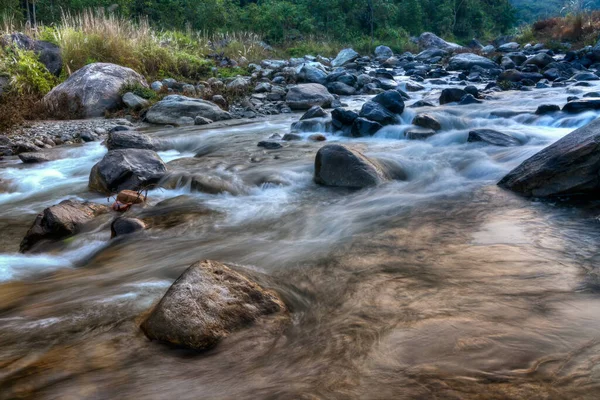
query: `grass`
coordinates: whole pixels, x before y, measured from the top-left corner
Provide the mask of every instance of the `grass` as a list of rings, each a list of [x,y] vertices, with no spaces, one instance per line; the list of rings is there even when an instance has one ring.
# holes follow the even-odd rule
[[[574,48],[579,48],[589,45],[595,45],[598,39],[598,33],[600,30],[600,11],[570,14],[563,17],[556,17],[538,21],[531,25],[520,28],[517,37],[517,41],[522,44],[539,42],[560,50],[562,42],[568,42],[572,44]]]

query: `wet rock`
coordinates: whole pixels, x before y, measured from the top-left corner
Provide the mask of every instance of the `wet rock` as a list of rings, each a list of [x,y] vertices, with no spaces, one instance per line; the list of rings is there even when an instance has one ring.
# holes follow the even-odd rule
[[[131,190],[121,190],[117,196],[115,200],[123,204],[143,204],[145,201],[145,196],[140,192],[135,191]]]
[[[41,152],[25,152],[18,155],[21,161],[28,164],[33,163],[41,163],[55,160],[58,158],[54,155],[49,153]]]
[[[327,74],[324,67],[319,63],[305,63],[296,68],[296,72],[297,78],[297,82],[302,83],[313,83],[324,84],[327,79]]]
[[[147,225],[142,221],[138,219],[134,218],[123,217],[119,217],[114,220],[111,225],[111,238],[113,238],[131,234],[134,233],[145,230]]]
[[[377,122],[382,125],[388,125],[396,123],[397,119],[396,115],[380,104],[374,101],[367,101],[362,107],[359,113],[359,116],[368,120]]]
[[[317,153],[315,161],[315,168],[314,179],[316,183],[327,186],[354,188],[362,188],[379,185],[389,179],[383,170],[378,164],[366,157],[361,153],[341,145],[334,144],[330,144],[322,147]]]
[[[87,65],[74,73],[64,82],[55,87],[43,98],[42,102],[48,112],[57,115],[64,115],[74,118],[87,118],[104,116],[105,112],[117,110],[123,106],[120,90],[125,83],[135,83],[147,87],[146,80],[139,74],[131,69],[108,63],[94,63]]]
[[[256,145],[259,147],[261,147],[267,149],[278,149],[283,147],[280,143],[276,142],[268,141],[261,141]]]
[[[477,99],[471,94],[468,93],[463,96],[458,104],[461,105],[480,104],[484,102],[482,101]]]
[[[543,53],[539,53],[525,61],[523,65],[531,65],[531,64],[535,65],[541,69],[545,68],[548,65],[554,61],[553,57],[552,57],[546,53],[541,52]]]
[[[85,132],[81,132],[79,136],[82,141],[87,143],[96,141],[98,138],[94,132],[88,131],[83,131]]]
[[[346,126],[351,126],[358,117],[357,113],[353,111],[344,109],[340,107],[341,108],[336,108],[331,112],[332,122],[333,126],[338,129],[342,129]]]
[[[543,197],[579,195],[598,198],[600,194],[600,177],[598,173],[600,162],[600,120],[597,119],[585,126],[574,131],[531,157],[509,173],[498,183],[502,187],[517,192],[526,196]]]
[[[543,104],[545,105],[540,105],[537,109],[535,113],[537,115],[544,115],[560,111],[560,107],[558,105],[548,104]]]
[[[276,293],[266,290],[239,273],[218,262],[206,260],[193,264],[176,280],[148,317],[141,325],[142,330],[148,338],[198,350],[213,348],[224,338],[236,331],[240,330],[264,316],[276,313],[286,313],[286,307]]]
[[[314,118],[303,120],[298,121],[292,124],[291,129],[292,132],[327,132],[331,131],[332,126],[332,122],[331,118],[325,117],[321,118]]]
[[[109,211],[108,207],[93,203],[74,200],[65,200],[58,204],[47,208],[37,216],[32,226],[28,231],[20,245],[20,252],[26,252],[32,250],[36,245],[42,241],[51,240],[59,240],[70,236],[80,232],[84,225],[100,214],[106,213]]]
[[[412,108],[429,107],[435,107],[435,105],[434,104],[427,101],[422,100],[418,100],[420,101],[417,101],[408,107]]]
[[[537,82],[544,78],[542,74],[537,73],[533,72],[522,72],[514,69],[512,70],[507,70],[503,72],[499,75],[498,80],[499,81],[519,82],[525,80],[529,80],[535,82]]]
[[[429,63],[433,63],[436,60],[446,56],[448,52],[441,48],[433,47],[434,48],[429,48],[419,53],[415,58],[418,61]]]
[[[315,142],[326,141],[327,139],[324,135],[320,134],[313,134],[308,137],[308,140],[315,141]]]
[[[586,81],[595,81],[600,79],[597,75],[590,72],[580,72],[573,76],[572,79],[579,82]]]
[[[200,116],[215,121],[228,120],[232,118],[228,112],[224,111],[215,103],[205,100],[187,97],[179,95],[169,95],[151,107],[146,114],[146,120],[151,123],[158,124],[185,125],[194,125],[196,116]]]
[[[383,60],[381,61],[387,60],[393,56],[393,52],[390,48],[386,46],[380,45],[375,48],[374,54],[377,60]]]
[[[139,190],[157,183],[167,171],[167,167],[158,155],[153,150],[139,149],[119,149],[109,151],[103,158],[103,159],[92,168],[89,179],[89,185],[90,189],[98,192],[107,194],[116,193],[126,189],[133,190]]]
[[[322,118],[327,116],[328,114],[327,113],[322,107],[318,106],[313,106],[305,113],[303,115],[300,119],[301,120],[305,120],[315,118]]]
[[[500,52],[513,52],[517,51],[520,47],[520,45],[518,43],[514,42],[510,42],[501,45],[496,49]]]
[[[357,52],[350,48],[348,48],[340,51],[334,60],[331,61],[331,66],[335,68],[337,67],[341,67],[358,59],[361,56]]]
[[[287,141],[300,141],[302,140],[302,136],[292,133],[286,133],[282,138],[282,140]]]
[[[142,109],[147,107],[149,104],[148,100],[145,99],[130,92],[128,92],[123,95],[122,99],[124,104],[129,108],[133,110],[138,111]]]
[[[131,131],[116,131],[109,134],[106,142],[106,146],[109,150],[122,149],[140,149],[157,150],[157,144],[154,139],[144,134]]]
[[[436,133],[433,129],[425,128],[409,128],[405,133],[405,138],[409,140],[424,140],[436,134]]]
[[[372,136],[378,131],[383,128],[383,125],[379,123],[362,117],[357,117],[354,121],[351,127],[350,132],[352,137]]]
[[[448,42],[442,39],[436,35],[430,32],[426,32],[421,34],[418,40],[418,43],[421,48],[427,49],[433,47],[441,49],[448,51],[454,51],[462,49],[462,46],[454,43]]]
[[[350,96],[355,94],[356,93],[356,89],[354,87],[342,82],[338,81],[326,85],[328,89],[331,93],[336,94],[342,96]]]
[[[302,84],[291,87],[286,96],[286,103],[291,109],[300,110],[307,110],[314,106],[318,106],[326,108],[330,107],[335,98],[330,94],[325,86],[315,83],[309,83],[307,84]]]
[[[402,114],[404,110],[405,106],[402,96],[397,90],[389,90],[376,96],[372,100],[372,101],[379,104],[391,112],[397,114]]]
[[[563,107],[562,111],[570,113],[580,113],[585,111],[594,110],[600,110],[600,99],[596,98],[597,99],[591,98],[584,99],[577,99],[570,101]]]
[[[412,124],[420,127],[425,128],[431,129],[435,131],[441,130],[441,124],[436,118],[429,114],[422,113],[416,115],[412,122]]]
[[[453,88],[449,88],[443,90],[439,99],[440,105],[456,102],[460,102],[460,101],[467,93],[463,89]]]
[[[487,58],[470,53],[463,53],[455,56],[450,59],[447,69],[450,71],[470,71],[472,67],[477,66],[486,69],[497,69],[499,68],[498,64]]]
[[[521,141],[507,134],[497,131],[490,129],[477,129],[469,132],[467,142],[484,142],[492,145],[506,147],[514,146],[518,146],[522,144]]]
[[[196,116],[194,119],[194,125],[207,125],[213,123],[214,121],[210,119],[200,116]]]

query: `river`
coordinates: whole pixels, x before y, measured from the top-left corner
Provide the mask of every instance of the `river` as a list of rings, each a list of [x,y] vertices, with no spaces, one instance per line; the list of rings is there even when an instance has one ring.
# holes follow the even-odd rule
[[[498,93],[482,104],[405,110],[401,125],[386,127],[371,138],[350,139],[327,134],[328,142],[348,143],[370,156],[401,166],[409,179],[358,191],[323,187],[312,182],[314,155],[322,143],[299,141],[286,143],[281,150],[265,150],[255,145],[275,133],[285,134],[301,114],[284,115],[216,129],[183,128],[149,129],[147,133],[172,142],[174,150],[159,153],[171,170],[217,177],[236,189],[234,194],[191,193],[189,185],[149,191],[150,206],[161,202],[148,232],[123,240],[110,240],[109,217],[100,217],[93,228],[66,241],[61,250],[35,255],[17,254],[19,243],[40,210],[71,197],[109,204],[107,199],[86,190],[90,169],[107,151],[99,142],[62,149],[62,160],[27,166],[10,157],[0,162],[0,327],[0,398],[40,399],[165,399],[507,399],[597,399],[600,392],[600,225],[598,205],[524,199],[495,185],[511,169],[544,147],[598,117],[599,113],[533,115],[539,104],[565,104],[569,95],[599,90],[598,86],[577,88],[556,88]],[[292,311],[291,323],[280,329],[265,321],[231,336],[209,352],[195,353],[148,341],[138,327],[142,317],[189,264],[199,259],[212,259],[247,267],[263,285],[278,290]],[[478,126],[510,132],[528,142],[523,146],[506,148],[466,142],[468,131]],[[427,112],[441,120],[442,131],[425,141],[404,141],[403,134],[416,112]],[[411,93],[413,100],[436,99],[444,86],[427,84],[425,92]],[[351,97],[350,108],[357,108],[368,96]]]

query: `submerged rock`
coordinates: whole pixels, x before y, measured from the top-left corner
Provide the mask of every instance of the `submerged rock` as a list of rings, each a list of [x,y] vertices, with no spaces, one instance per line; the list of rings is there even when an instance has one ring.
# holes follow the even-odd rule
[[[126,189],[133,190],[139,190],[153,184],[157,183],[167,171],[167,167],[155,151],[143,149],[120,149],[109,151],[100,162],[94,165],[90,173],[89,182],[90,189],[101,193],[109,194],[119,192]]]
[[[520,165],[505,176],[497,185],[527,196],[544,197],[578,195],[600,198],[600,118],[585,126],[574,131],[526,160]]]
[[[146,120],[151,123],[158,124],[183,125],[195,125],[195,118],[199,116],[214,121],[228,120],[232,118],[230,114],[222,109],[215,103],[205,100],[178,95],[171,95],[166,97],[151,107],[146,114]]]
[[[214,347],[224,338],[236,331],[240,330],[266,315],[286,312],[286,306],[276,293],[266,290],[246,277],[221,263],[207,260],[193,264],[176,280],[148,317],[141,325],[141,329],[149,339],[198,350],[204,350]]]
[[[108,207],[99,204],[74,200],[65,200],[58,204],[47,208],[37,216],[33,224],[26,234],[20,245],[20,252],[26,252],[32,249],[35,245],[44,240],[57,240],[65,238],[80,232],[83,226],[97,216],[109,211]]]
[[[427,128],[409,128],[405,133],[405,138],[408,140],[424,140],[436,134],[436,133],[433,129]]]
[[[111,238],[113,238],[130,234],[144,230],[146,226],[144,222],[138,219],[134,218],[123,217],[119,217],[114,220],[111,225]]]
[[[477,129],[469,132],[467,142],[484,142],[492,145],[499,146],[507,147],[514,146],[518,146],[522,144],[521,141],[507,134],[497,131],[490,129]]]
[[[376,163],[357,151],[346,147],[342,145],[330,144],[322,147],[317,153],[315,160],[315,166],[314,179],[316,183],[327,186],[354,188],[362,188],[379,185],[389,179],[383,169]]]

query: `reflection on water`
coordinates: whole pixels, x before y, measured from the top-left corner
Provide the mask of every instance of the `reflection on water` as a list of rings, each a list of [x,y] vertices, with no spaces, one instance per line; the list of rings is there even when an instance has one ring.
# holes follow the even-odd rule
[[[0,398],[24,398],[333,399],[447,398],[484,399],[595,399],[600,391],[600,277],[597,270],[600,238],[597,207],[580,208],[521,199],[494,186],[497,180],[527,157],[598,115],[594,113],[537,117],[531,114],[541,102],[566,103],[566,94],[555,88],[524,93],[501,93],[481,106],[424,108],[439,119],[444,130],[423,143],[401,140],[416,110],[408,109],[401,125],[386,128],[372,138],[351,140],[328,135],[328,140],[346,142],[372,156],[403,167],[409,179],[359,191],[325,188],[312,183],[313,157],[322,143],[288,142],[281,150],[267,151],[255,145],[275,133],[286,133],[297,116],[283,116],[244,125],[208,130],[193,128],[155,130],[150,133],[170,142],[173,149],[160,154],[176,176],[210,176],[236,191],[219,194],[194,192],[187,179],[180,179],[173,189],[156,189],[149,193],[151,207],[131,212],[149,220],[150,230],[124,241],[109,241],[108,220],[68,241],[59,252],[28,256],[15,254],[20,240],[39,210],[73,196],[105,203],[107,199],[86,191],[88,172],[107,150],[95,143],[68,150],[66,158],[32,167],[8,162],[0,167],[10,190],[0,194],[0,381]],[[282,330],[266,321],[229,337],[213,350],[198,354],[146,341],[136,325],[188,264],[205,257],[236,264],[264,285],[280,292],[293,312],[293,322]],[[523,147],[502,148],[466,143],[467,132],[475,126],[507,131],[527,142]],[[441,87],[430,86],[417,99],[437,98]],[[494,117],[492,111],[511,111],[510,117]]]

